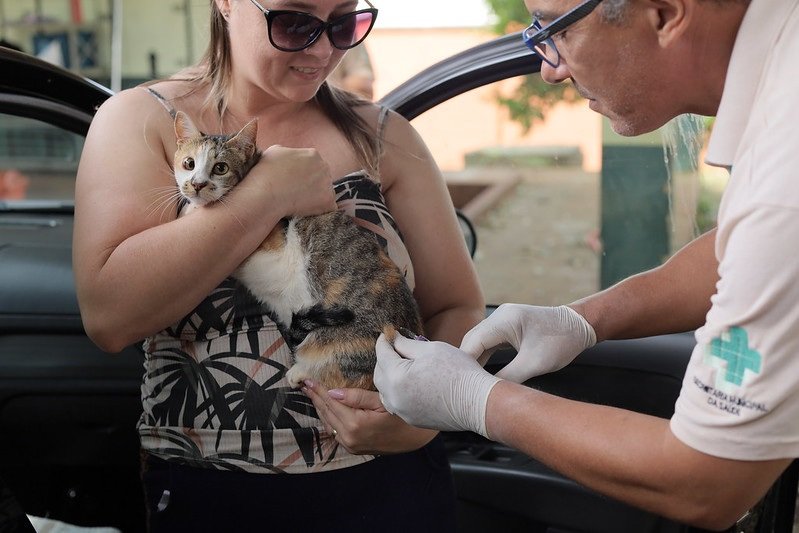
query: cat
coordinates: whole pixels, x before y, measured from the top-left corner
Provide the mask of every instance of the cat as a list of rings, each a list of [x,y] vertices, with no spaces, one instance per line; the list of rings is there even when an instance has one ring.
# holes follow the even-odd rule
[[[262,304],[267,306],[293,354],[294,363],[285,374],[291,386],[296,389],[308,378],[330,388],[354,387],[375,390],[372,377],[376,360],[375,341],[383,330],[392,342],[397,331],[412,338],[423,334],[419,309],[403,275],[370,231],[361,228],[344,212],[334,211],[323,215],[290,217],[281,221],[254,252],[232,274]],[[179,191],[186,203],[180,211],[180,216],[209,203],[218,201],[242,180],[262,155],[256,146],[257,122],[253,119],[234,135],[210,135],[200,132],[184,112],[176,112],[174,127],[178,145],[174,159],[174,172]]]

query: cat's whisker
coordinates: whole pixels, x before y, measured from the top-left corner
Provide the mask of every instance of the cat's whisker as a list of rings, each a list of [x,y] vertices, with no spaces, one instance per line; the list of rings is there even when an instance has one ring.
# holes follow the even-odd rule
[[[159,210],[153,210],[153,214],[158,213],[158,220],[162,220],[167,221],[172,219],[176,216],[177,212],[177,206],[180,199],[168,199],[163,202]]]
[[[182,197],[179,191],[175,186],[154,187],[150,192],[153,197],[153,200],[149,208],[147,209],[146,216],[152,216],[158,213],[158,219],[162,220],[164,216],[172,207],[176,208]]]
[[[158,219],[163,220],[164,215],[170,210],[170,206],[177,206],[183,197],[174,181],[174,174],[168,163],[164,162],[159,168],[158,173],[170,178],[171,184],[152,188],[149,192],[153,199],[152,204],[145,213],[148,217],[158,213]]]
[[[156,218],[159,222],[165,220],[165,216],[169,209],[169,207],[172,203],[171,201],[167,200],[155,205],[153,205],[145,214],[146,217],[156,216]]]
[[[168,185],[166,186],[162,186],[151,188],[149,192],[151,194],[155,194],[160,195],[165,192],[173,193],[180,193],[176,185]]]
[[[230,208],[232,203],[227,196],[223,196],[217,201],[223,205],[225,209],[228,209],[230,213],[233,217],[238,223],[242,229],[246,231],[246,227],[236,215],[234,211]]]
[[[159,171],[160,172],[167,176],[172,180],[174,180],[174,172],[172,168],[166,163],[164,161],[164,163]]]
[[[180,193],[175,186],[169,187],[160,187],[154,188],[149,191],[149,195],[152,197],[153,201],[159,201],[165,198],[171,198],[180,199]]]
[[[145,214],[148,217],[159,211],[162,211],[165,205],[171,203],[172,199],[171,195],[169,196],[160,196],[156,198],[151,202],[146,211]]]

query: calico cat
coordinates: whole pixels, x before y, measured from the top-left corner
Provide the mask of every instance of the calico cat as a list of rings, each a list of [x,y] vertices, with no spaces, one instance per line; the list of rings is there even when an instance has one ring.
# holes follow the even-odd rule
[[[312,379],[329,388],[350,387],[374,389],[372,375],[376,361],[375,340],[384,329],[392,341],[396,329],[405,334],[422,334],[422,325],[417,305],[403,275],[369,230],[360,228],[347,213],[335,211],[321,215],[288,218],[279,223],[254,253],[243,262],[233,274],[261,303],[267,306],[293,354],[295,361],[286,376],[292,387],[299,387],[305,379]],[[208,135],[199,131],[185,113],[177,112],[174,123],[178,146],[174,160],[175,175],[180,194],[188,201],[179,213],[181,217],[196,208],[219,200],[242,180],[261,155],[256,145],[257,123],[253,120],[233,135]]]

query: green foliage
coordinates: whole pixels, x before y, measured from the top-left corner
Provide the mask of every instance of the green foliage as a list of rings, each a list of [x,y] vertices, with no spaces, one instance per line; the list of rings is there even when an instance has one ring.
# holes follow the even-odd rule
[[[559,102],[574,102],[579,100],[579,96],[572,86],[567,84],[550,85],[543,81],[540,77],[536,76],[526,76],[512,97],[498,97],[499,103],[507,108],[512,119],[518,122],[525,132],[529,131],[535,122],[544,119],[546,112]]]
[[[501,35],[517,30],[530,24],[530,14],[527,10],[522,0],[485,0],[490,8],[496,16],[496,23],[494,27],[495,32]]]
[[[563,101],[572,102],[579,100],[579,96],[571,84],[564,84],[550,85],[543,81],[539,75],[525,76],[521,85],[511,97],[498,97],[499,103],[508,109],[511,118],[519,123],[526,132],[530,130],[536,121],[540,121],[544,119],[547,112],[556,104]],[[522,0],[484,0],[496,16],[494,31],[500,35],[517,32],[529,25],[531,18]]]

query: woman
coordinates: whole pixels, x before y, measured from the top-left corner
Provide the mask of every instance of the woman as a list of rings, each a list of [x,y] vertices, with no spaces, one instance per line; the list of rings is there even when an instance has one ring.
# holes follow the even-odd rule
[[[102,349],[114,352],[145,338],[144,412],[139,424],[144,460],[143,473],[151,531],[246,531],[283,526],[303,530],[444,530],[453,529],[453,492],[446,459],[434,433],[409,426],[380,408],[376,393],[363,392],[373,409],[351,409],[341,404],[336,416],[321,421],[308,396],[289,387],[284,377],[291,355],[269,318],[237,306],[235,281],[228,277],[284,216],[317,214],[368,200],[389,207],[381,216],[383,234],[404,237],[388,246],[390,256],[406,270],[421,311],[427,337],[454,343],[483,316],[483,300],[442,177],[421,139],[404,119],[324,83],[347,49],[362,42],[372,27],[377,9],[356,10],[356,0],[318,0],[312,3],[287,0],[216,0],[211,2],[211,43],[201,63],[174,78],[118,93],[98,110],[84,148],[76,190],[74,261],[79,300],[86,331]],[[258,146],[271,148],[226,199],[178,219],[174,203],[164,202],[176,190],[171,166],[176,144],[171,113],[185,111],[203,132],[235,132],[252,118],[258,118]],[[307,392],[321,406],[318,386],[308,382]]]

